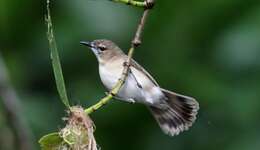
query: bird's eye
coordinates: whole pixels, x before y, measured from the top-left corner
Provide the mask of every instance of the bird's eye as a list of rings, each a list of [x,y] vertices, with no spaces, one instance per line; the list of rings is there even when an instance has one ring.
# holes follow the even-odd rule
[[[106,46],[104,45],[99,45],[98,48],[102,51],[106,50]]]

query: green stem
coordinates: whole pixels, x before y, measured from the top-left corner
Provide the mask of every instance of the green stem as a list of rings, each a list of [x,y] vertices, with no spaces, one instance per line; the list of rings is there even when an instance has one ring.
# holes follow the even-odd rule
[[[146,2],[142,2],[133,0],[111,0],[111,1],[120,3],[124,3],[125,4],[134,6],[144,8],[146,7]]]
[[[86,113],[89,114],[95,111],[101,107],[109,102],[113,97],[111,93],[109,94],[105,97],[100,100],[99,102],[92,106],[86,109],[85,110]]]

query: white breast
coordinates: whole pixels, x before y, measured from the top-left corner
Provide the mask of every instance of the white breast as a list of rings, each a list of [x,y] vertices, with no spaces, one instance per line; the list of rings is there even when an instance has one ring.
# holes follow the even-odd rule
[[[138,70],[134,68],[131,68],[132,74],[129,74],[124,84],[117,95],[117,97],[118,97],[123,100],[132,102],[135,101],[142,103],[146,103],[151,104],[155,103],[159,101],[161,96],[163,95],[159,87],[155,86],[151,80],[144,74]],[[99,67],[99,71],[102,83],[103,83],[108,90],[111,90],[116,84],[121,76],[122,70],[123,70],[123,66],[122,65],[115,67],[116,66],[111,67],[111,66],[100,65]],[[137,85],[140,84],[141,88]]]
[[[120,72],[123,72],[119,69],[118,71],[112,71],[111,68],[110,68],[103,66],[100,65],[99,67],[99,71],[100,77],[102,82],[108,90],[110,90],[114,87],[121,75]]]

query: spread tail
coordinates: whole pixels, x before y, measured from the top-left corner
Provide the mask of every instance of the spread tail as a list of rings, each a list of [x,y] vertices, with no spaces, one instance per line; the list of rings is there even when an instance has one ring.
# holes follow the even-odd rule
[[[161,89],[165,96],[165,106],[161,107],[149,106],[150,109],[154,117],[157,121],[159,125],[164,132],[165,133],[171,136],[177,135],[181,132],[189,129],[192,125],[196,119],[196,115],[199,109],[199,105],[197,101],[193,98],[175,93],[164,89]]]

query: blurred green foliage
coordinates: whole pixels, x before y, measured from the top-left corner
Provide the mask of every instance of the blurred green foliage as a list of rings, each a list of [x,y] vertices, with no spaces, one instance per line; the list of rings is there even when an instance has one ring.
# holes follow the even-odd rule
[[[141,64],[155,77],[162,87],[181,93],[193,96],[200,102],[200,110],[197,121],[191,129],[176,137],[171,138],[163,134],[157,124],[144,106],[127,104],[115,100],[92,115],[97,127],[96,134],[96,139],[102,149],[147,150],[164,150],[205,149],[216,150],[258,150],[260,146],[260,136],[259,131],[260,121],[259,117],[260,113],[260,8],[260,0],[192,0],[188,1],[168,0],[158,0],[155,8],[150,15],[145,29],[142,46],[136,50],[134,57]],[[40,148],[36,141],[44,134],[55,131],[63,125],[61,118],[65,115],[64,107],[60,101],[56,89],[50,59],[44,19],[45,9],[45,1],[28,0],[24,1],[14,0],[0,0],[0,51],[7,65],[13,84],[21,99],[24,111],[24,117],[28,122],[34,135],[35,150]],[[104,95],[105,88],[101,84],[98,73],[96,58],[89,50],[79,44],[79,40],[90,40],[105,38],[113,40],[126,50],[128,49],[142,10],[103,0],[81,0],[67,1],[57,0],[52,3],[52,16],[54,28],[63,68],[67,89],[72,103],[87,106],[93,104]],[[13,138],[7,123],[8,116],[2,111],[0,102],[0,149],[11,150],[10,142]]]

